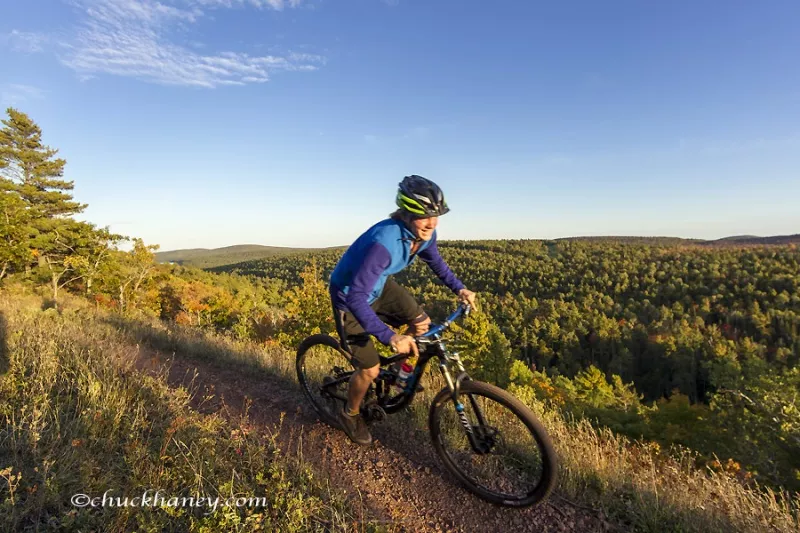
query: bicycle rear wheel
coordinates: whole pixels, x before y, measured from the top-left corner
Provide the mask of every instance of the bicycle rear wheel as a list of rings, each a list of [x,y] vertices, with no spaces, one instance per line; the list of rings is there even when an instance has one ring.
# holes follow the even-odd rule
[[[347,398],[349,384],[348,380],[355,368],[349,355],[342,351],[337,340],[327,334],[317,334],[304,339],[298,348],[296,360],[296,369],[299,382],[304,393],[322,420],[335,427],[340,427],[337,418],[337,410],[341,410]]]
[[[488,383],[467,381],[461,383],[459,398],[461,409],[455,405],[447,388],[439,392],[430,407],[429,428],[435,450],[449,471],[467,488],[482,498],[493,503],[515,507],[529,506],[548,498],[556,483],[557,457],[546,430],[528,407],[506,391]]]

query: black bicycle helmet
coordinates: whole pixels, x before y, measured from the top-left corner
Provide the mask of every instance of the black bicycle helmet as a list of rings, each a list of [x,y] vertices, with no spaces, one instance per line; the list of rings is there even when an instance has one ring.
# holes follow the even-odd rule
[[[443,193],[439,186],[430,180],[418,175],[411,175],[404,178],[399,184],[396,201],[397,206],[404,210],[409,212],[419,218],[424,218],[444,215],[450,210],[445,201]]]

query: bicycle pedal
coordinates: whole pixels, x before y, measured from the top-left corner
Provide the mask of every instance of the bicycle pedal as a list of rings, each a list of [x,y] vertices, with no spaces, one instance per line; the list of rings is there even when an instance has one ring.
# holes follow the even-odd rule
[[[377,405],[373,404],[368,406],[364,409],[364,421],[369,422],[377,421],[379,422],[385,420],[386,414],[384,409]]]

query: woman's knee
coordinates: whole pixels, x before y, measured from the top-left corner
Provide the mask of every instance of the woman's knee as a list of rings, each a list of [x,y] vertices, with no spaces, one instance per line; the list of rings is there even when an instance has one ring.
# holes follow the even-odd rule
[[[368,368],[362,368],[361,370],[362,374],[371,380],[373,380],[377,378],[379,374],[380,370],[380,365],[378,364]]]

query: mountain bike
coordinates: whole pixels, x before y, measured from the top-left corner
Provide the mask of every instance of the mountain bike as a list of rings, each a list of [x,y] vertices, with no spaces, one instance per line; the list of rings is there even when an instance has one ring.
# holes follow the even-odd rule
[[[469,314],[470,306],[462,304],[442,324],[434,325],[424,334],[415,338],[419,349],[419,359],[401,390],[396,385],[398,377],[392,365],[408,358],[408,354],[395,354],[389,357],[380,356],[380,371],[367,393],[360,409],[367,423],[385,420],[386,415],[405,409],[413,400],[420,380],[429,362],[436,358],[446,385],[434,398],[430,406],[428,425],[434,449],[448,471],[469,490],[487,501],[505,506],[522,507],[533,505],[547,499],[556,482],[557,457],[550,439],[542,424],[528,407],[505,390],[491,384],[472,380],[468,375],[458,353],[449,351],[441,335],[454,321]],[[346,344],[327,334],[316,334],[303,340],[297,351],[296,366],[298,378],[304,392],[323,421],[338,428],[337,413],[348,399],[348,381],[357,367]],[[338,327],[340,339],[344,338],[342,329]]]

